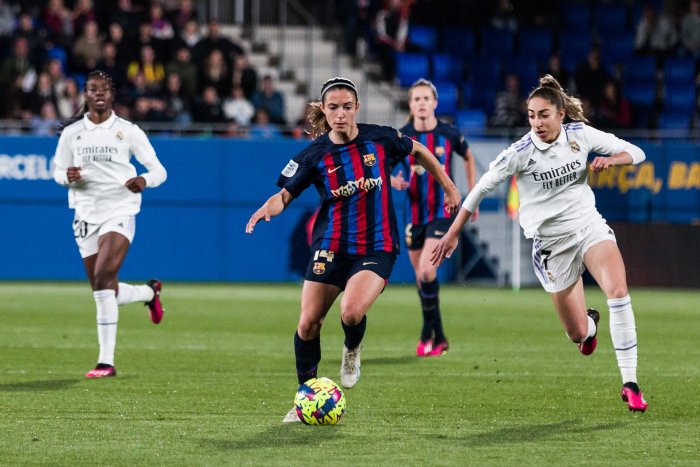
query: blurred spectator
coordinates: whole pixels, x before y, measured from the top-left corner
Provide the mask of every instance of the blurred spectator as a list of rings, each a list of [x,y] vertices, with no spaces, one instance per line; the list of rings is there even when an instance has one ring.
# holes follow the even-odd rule
[[[151,94],[146,84],[146,79],[142,70],[138,70],[133,78],[128,81],[127,92],[122,94],[118,94],[116,98],[128,106],[133,106],[138,98],[145,96],[150,98]]]
[[[198,71],[196,65],[192,63],[190,50],[185,45],[176,50],[174,59],[167,63],[165,68],[167,74],[177,74],[180,78],[183,95],[190,99],[194,99],[197,94],[198,85],[197,81],[198,77]]]
[[[257,108],[255,114],[254,120],[249,130],[248,135],[249,137],[259,139],[270,139],[282,136],[282,134],[279,128],[275,125],[271,124],[270,117],[267,111],[263,108]]]
[[[668,16],[664,15],[659,16],[653,6],[648,4],[642,9],[642,16],[637,26],[635,41],[635,51],[642,53],[649,53],[661,56],[671,52],[678,40],[678,33],[673,22]]]
[[[225,117],[229,120],[233,120],[242,126],[246,126],[250,125],[252,119],[255,114],[255,108],[251,102],[245,98],[243,90],[240,86],[234,86],[231,91],[231,94],[223,102],[222,107]]]
[[[166,61],[170,59],[169,42],[158,39],[153,36],[153,29],[150,23],[146,22],[140,23],[138,34],[136,41],[140,50],[140,48],[147,45],[152,47],[157,57],[162,58]]]
[[[221,51],[217,49],[213,49],[205,61],[202,65],[198,78],[198,83],[200,90],[210,86],[215,88],[218,96],[225,96],[229,94],[231,85],[231,78],[228,67]]]
[[[54,93],[52,80],[48,72],[43,71],[39,73],[36,84],[33,90],[26,95],[26,100],[22,108],[32,114],[37,115],[41,112],[42,108],[47,101],[55,107],[56,103],[56,97]]]
[[[600,49],[594,45],[590,50],[585,61],[580,64],[577,68],[574,79],[577,92],[580,97],[588,99],[592,103],[600,102],[603,96],[603,88],[606,82],[611,81],[611,75],[602,67]]]
[[[117,22],[113,22],[109,24],[108,29],[107,41],[113,43],[117,51],[116,60],[119,65],[125,69],[132,60],[137,60],[138,54],[138,50],[135,45],[135,41],[129,37],[125,36],[122,26]]]
[[[107,41],[103,43],[102,52],[102,56],[96,67],[110,75],[115,86],[118,91],[122,89],[127,83],[126,67],[119,63],[117,49],[114,43]]]
[[[29,92],[34,86],[36,82],[37,74],[36,70],[29,57],[29,44],[25,37],[20,36],[15,39],[12,55],[4,59],[0,64],[0,90],[12,93],[11,88],[16,88],[25,92]]]
[[[632,128],[632,115],[630,103],[619,91],[618,87],[614,82],[610,81],[604,85],[603,98],[600,103],[596,112],[597,125],[603,128],[609,129],[628,128]]]
[[[155,39],[163,41],[169,41],[175,37],[174,29],[169,19],[166,18],[162,5],[155,0],[151,5],[149,11],[149,19],[152,30],[152,35]]]
[[[30,119],[31,130],[33,134],[41,136],[54,136],[61,121],[58,119],[56,109],[54,103],[50,101],[45,101],[41,107],[37,115],[33,115]]]
[[[143,73],[145,80],[145,87],[150,92],[157,92],[162,89],[165,76],[165,70],[163,64],[158,61],[154,50],[150,45],[145,45],[141,47],[141,55],[140,60],[136,61],[130,63],[127,70],[127,79],[131,82],[138,73]]]
[[[166,84],[164,92],[165,110],[165,117],[168,121],[185,124],[192,122],[191,105],[191,99],[184,94],[180,77],[177,73],[169,73],[166,78]]]
[[[215,87],[211,86],[207,86],[202,91],[200,97],[196,100],[193,113],[194,122],[213,123],[222,123],[226,121],[221,107],[221,102]]]
[[[243,53],[236,56],[234,63],[232,75],[232,86],[240,86],[243,90],[245,96],[249,101],[257,90],[258,82],[258,78],[256,70],[253,67],[249,65],[247,54]]]
[[[15,16],[14,5],[9,2],[4,0],[0,0],[0,57],[5,57],[10,48],[11,38],[15,28]]]
[[[491,14],[491,19],[490,23],[493,28],[499,30],[507,30],[515,33],[518,29],[518,23],[513,3],[509,0],[497,0],[494,5],[494,9]]]
[[[65,88],[66,83],[67,79],[63,71],[61,60],[54,58],[47,60],[45,67],[45,71],[49,74],[52,84],[54,96],[58,97],[62,93]]]
[[[344,23],[344,39],[346,52],[353,56],[363,57],[372,41],[372,26],[373,20],[378,9],[377,4],[378,0],[341,0],[338,4],[337,18]],[[361,49],[361,53],[358,53],[358,43]]]
[[[48,34],[48,38],[56,44],[65,47],[69,45],[74,33],[72,17],[71,11],[67,8],[62,0],[49,0],[43,15],[43,22]]]
[[[130,36],[131,38],[135,38],[139,29],[141,22],[140,12],[134,7],[131,0],[118,0],[116,8],[111,17],[111,22],[119,23],[126,35]]]
[[[558,53],[553,53],[550,57],[548,61],[548,65],[542,74],[549,74],[553,77],[566,89],[570,88],[571,84],[571,80],[569,72],[562,66],[561,59]]]
[[[521,94],[519,78],[514,74],[508,74],[505,79],[505,89],[497,93],[494,106],[494,112],[490,124],[496,127],[512,127],[525,126],[527,121],[524,96]]]
[[[136,99],[131,114],[131,119],[136,122],[162,122],[166,120],[165,115],[165,103],[162,99],[152,96],[141,96]]]
[[[378,12],[375,20],[376,42],[376,51],[381,64],[384,79],[389,81],[393,79],[395,74],[395,60],[394,55],[398,52],[404,52],[408,35],[409,19],[408,10],[404,5],[402,0],[388,0],[386,6]]]
[[[76,115],[82,107],[83,101],[83,97],[82,93],[74,79],[68,78],[62,93],[57,95],[57,109],[59,117],[63,120],[67,120]]]
[[[78,36],[82,34],[86,24],[90,21],[96,21],[96,17],[93,6],[92,0],[76,0],[72,13],[73,32],[74,36]]]
[[[275,89],[275,85],[271,75],[266,75],[261,82],[260,90],[254,94],[251,100],[256,109],[264,109],[268,116],[270,122],[277,124],[285,124],[285,104],[283,95]]]
[[[700,0],[690,0],[689,8],[685,15],[682,17],[681,24],[681,41],[683,48],[683,52],[695,58],[700,58]]]
[[[86,73],[96,68],[97,62],[101,59],[102,49],[102,41],[98,35],[98,27],[96,21],[87,21],[83,33],[74,43],[73,48],[73,60],[76,70],[80,72]]]
[[[198,19],[198,15],[197,10],[194,9],[192,0],[180,0],[178,5],[172,13],[173,25],[177,33],[181,33],[185,27],[186,23],[193,21],[196,23]]]
[[[17,37],[21,37],[26,38],[28,50],[28,57],[36,68],[40,67],[46,57],[45,55],[46,35],[44,30],[35,27],[35,23],[31,15],[24,13],[18,17],[17,28],[14,34]]]
[[[196,20],[190,20],[185,23],[184,27],[177,38],[175,39],[176,47],[177,48],[184,46],[188,47],[191,51],[201,40],[202,36],[199,25]]]
[[[208,24],[208,31],[204,38],[201,39],[193,49],[192,55],[195,62],[201,62],[213,50],[220,50],[226,62],[229,67],[234,63],[235,56],[244,52],[242,47],[226,37],[221,35],[220,26],[217,21],[210,21]]]

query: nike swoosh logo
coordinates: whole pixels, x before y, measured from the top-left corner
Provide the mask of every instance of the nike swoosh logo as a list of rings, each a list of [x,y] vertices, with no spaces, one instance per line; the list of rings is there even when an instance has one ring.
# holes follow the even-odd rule
[[[369,265],[375,265],[379,263],[375,262],[363,262],[362,266]]]
[[[341,168],[341,166],[337,167],[333,168],[335,169],[330,169],[329,167],[328,172],[329,174],[334,172]]]

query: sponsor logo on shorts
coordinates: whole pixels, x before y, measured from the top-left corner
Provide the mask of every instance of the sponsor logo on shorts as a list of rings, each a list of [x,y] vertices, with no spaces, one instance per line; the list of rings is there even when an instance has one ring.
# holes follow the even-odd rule
[[[321,262],[314,262],[313,271],[316,275],[321,275],[325,273],[325,263]]]

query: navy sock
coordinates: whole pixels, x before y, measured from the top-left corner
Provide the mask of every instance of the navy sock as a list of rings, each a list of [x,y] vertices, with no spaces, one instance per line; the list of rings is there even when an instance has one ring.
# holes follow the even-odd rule
[[[421,338],[423,340],[429,339],[431,335],[436,343],[444,342],[446,338],[443,331],[439,305],[439,283],[437,278],[430,282],[420,282],[420,288],[419,292],[424,318],[424,326]],[[430,332],[425,328],[430,324],[431,326]]]
[[[341,324],[345,334],[344,345],[349,349],[355,349],[362,341],[365,333],[367,320],[365,315],[360,322],[353,326],[349,326],[344,323],[341,318]]]
[[[302,384],[306,381],[317,376],[318,365],[321,359],[321,355],[320,336],[308,341],[302,340],[299,335],[295,332],[294,341],[297,375],[299,384]]]

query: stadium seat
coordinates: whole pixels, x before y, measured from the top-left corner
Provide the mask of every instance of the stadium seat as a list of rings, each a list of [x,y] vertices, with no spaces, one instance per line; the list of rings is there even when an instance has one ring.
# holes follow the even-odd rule
[[[621,2],[615,2],[611,3],[600,3],[595,6],[595,13],[592,15],[594,27],[599,34],[603,34],[607,31],[613,30],[620,31],[630,31],[628,16],[628,9],[627,5]]]
[[[65,74],[67,71],[67,54],[66,50],[62,47],[58,46],[54,46],[47,50],[47,57],[50,59],[57,59],[60,61],[62,70]]]
[[[690,130],[692,119],[690,114],[665,111],[659,116],[658,123],[658,128],[666,130],[674,129],[681,130]]]
[[[458,112],[456,118],[456,126],[464,133],[468,133],[475,130],[482,130],[486,128],[487,118],[486,114],[482,111],[477,109],[466,109]]]
[[[694,60],[690,58],[670,58],[666,60],[664,68],[664,77],[666,85],[685,84],[692,84],[695,80],[696,65]]]
[[[485,84],[491,86],[496,86],[500,85],[501,79],[501,59],[494,56],[484,56],[482,57],[475,57],[469,60],[469,68],[468,72],[470,80],[471,80],[478,85]]]
[[[499,30],[491,28],[485,28],[481,30],[481,45],[480,52],[482,56],[497,57],[502,59],[506,59],[513,56],[514,46],[514,37],[513,33],[507,30]]]
[[[441,116],[448,116],[452,117],[458,110],[459,98],[459,94],[457,86],[454,83],[442,81],[444,82],[434,82],[435,85],[438,91],[438,107],[436,113]]]
[[[590,27],[590,22],[591,12],[588,2],[567,2],[562,4],[560,16],[561,25],[563,30],[575,31],[578,35],[583,32],[587,33]]]
[[[537,86],[539,77],[539,64],[532,57],[520,56],[509,61],[505,66],[505,74],[512,73],[518,76],[520,83],[520,87],[522,91],[527,92],[532,88]]]
[[[456,56],[449,54],[439,53],[431,56],[431,67],[432,71],[431,76],[433,81],[447,81],[460,82],[462,79],[462,61]]]
[[[461,93],[462,91],[461,107],[468,108],[472,107],[471,103],[473,86],[472,82],[467,81],[462,84]]]
[[[651,83],[649,84],[630,84],[624,88],[623,93],[633,106],[640,107],[649,108],[653,107],[656,101],[656,85]]]
[[[656,58],[649,56],[647,57],[634,57],[629,59],[624,62],[624,82],[628,84],[637,83],[654,83],[656,80]]]
[[[474,92],[472,94],[471,103],[472,107],[482,110],[488,115],[492,115],[494,110],[496,91],[495,87],[489,87],[485,84],[481,84],[474,88]]]
[[[532,59],[539,63],[544,63],[551,55],[553,51],[553,40],[552,33],[549,29],[537,28],[531,28],[520,31],[519,38],[519,50],[520,56]]]
[[[664,97],[664,111],[681,112],[688,114],[692,113],[696,106],[696,88],[692,85],[679,86],[667,85]]]
[[[613,33],[601,34],[602,50],[602,58],[607,60],[612,63],[617,64],[623,64],[632,57],[634,56],[635,47],[634,44],[634,36],[630,33],[621,33],[617,32]]]
[[[559,51],[563,61],[565,59],[574,61],[577,63],[583,60],[591,49],[592,42],[589,34],[582,35],[579,31],[566,29],[560,33],[559,42]]]
[[[424,52],[432,52],[438,50],[438,34],[437,29],[428,26],[410,25],[408,33],[408,43]]]
[[[446,53],[461,57],[472,57],[475,53],[475,35],[473,30],[468,28],[463,28],[447,27],[442,32],[442,43],[441,50]]]
[[[402,87],[408,87],[417,80],[429,76],[429,61],[427,55],[414,53],[398,53],[396,56],[396,75]]]

